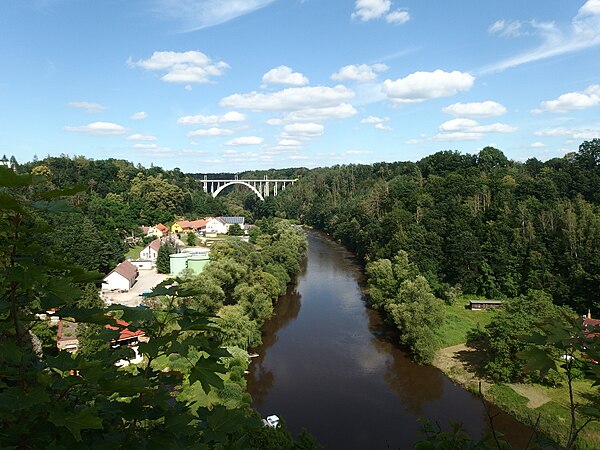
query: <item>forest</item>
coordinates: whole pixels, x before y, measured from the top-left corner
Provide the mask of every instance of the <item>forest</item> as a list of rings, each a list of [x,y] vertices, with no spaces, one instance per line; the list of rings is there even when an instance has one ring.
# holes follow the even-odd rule
[[[31,177],[28,185],[16,183],[18,194],[30,202],[31,215],[27,243],[43,250],[39,256],[50,273],[69,274],[68,266],[106,273],[120,261],[140,226],[210,215],[241,215],[258,224],[249,244],[231,242],[215,247],[213,266],[204,277],[187,279],[183,291],[163,291],[173,298],[168,305],[206,317],[214,317],[220,331],[204,330],[214,343],[243,350],[259,343],[261,323],[270,316],[274,302],[298,269],[298,261],[307,245],[294,230],[279,219],[290,219],[325,232],[354,252],[365,263],[369,307],[380,310],[398,329],[398,337],[418,362],[429,363],[440,345],[439,330],[445,320],[445,307],[466,296],[505,301],[506,307],[483,329],[474,329],[468,336],[471,345],[485,349],[487,357],[484,369],[488,377],[496,381],[557,382],[546,370],[525,371],[525,362],[513,356],[532,348],[521,336],[541,320],[573,327],[573,320],[588,312],[596,318],[600,311],[600,139],[582,142],[578,151],[545,161],[533,158],[523,162],[511,161],[497,148],[487,147],[475,154],[463,154],[454,150],[439,151],[416,162],[385,162],[368,165],[354,164],[312,169],[296,168],[239,173],[240,177],[298,178],[294,185],[262,202],[244,188],[233,187],[223,196],[211,198],[198,182],[206,173],[186,174],[179,169],[144,168],[122,160],[91,160],[84,157],[50,157],[14,165],[16,177]],[[243,394],[232,382],[221,401],[245,402]],[[48,201],[69,196],[68,208],[59,207],[57,215]],[[4,207],[18,215],[15,203],[4,194]],[[217,178],[229,178],[234,174],[209,174]],[[50,257],[64,268],[51,267]],[[252,247],[261,247],[260,257]],[[5,251],[3,261],[12,260]],[[199,361],[197,352],[189,360]],[[4,186],[3,192],[16,186]]]

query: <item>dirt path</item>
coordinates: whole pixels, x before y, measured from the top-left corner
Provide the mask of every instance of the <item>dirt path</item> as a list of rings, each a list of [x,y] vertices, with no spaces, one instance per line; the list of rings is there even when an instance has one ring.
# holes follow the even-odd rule
[[[490,387],[489,383],[479,378],[474,370],[474,366],[481,356],[476,350],[468,347],[464,344],[460,344],[439,350],[431,365],[436,367],[446,374],[450,379],[472,391],[477,392],[481,382],[481,389],[483,394]]]
[[[552,400],[538,388],[534,386],[523,384],[508,384],[512,389],[520,395],[528,399],[528,403],[527,406],[532,409],[538,408]]]

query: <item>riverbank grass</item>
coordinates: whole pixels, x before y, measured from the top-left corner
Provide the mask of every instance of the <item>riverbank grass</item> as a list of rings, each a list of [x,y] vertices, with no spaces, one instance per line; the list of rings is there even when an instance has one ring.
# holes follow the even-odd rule
[[[469,295],[458,298],[452,305],[445,305],[445,319],[444,323],[437,332],[442,348],[453,346],[466,342],[469,330],[479,327],[484,328],[492,319],[497,312],[496,310],[490,310],[474,311],[469,308],[469,301],[477,298]]]
[[[530,385],[534,390],[538,390],[541,395],[548,397],[551,400],[536,408],[529,408],[530,399],[518,394],[511,386],[500,384],[491,386],[487,391],[487,399],[525,424],[532,427],[538,422],[538,429],[545,435],[554,441],[564,444],[567,439],[570,420],[568,389],[566,385],[553,388],[539,385]],[[592,421],[582,432],[577,442],[577,449],[581,450],[596,449],[600,448],[600,424]],[[596,390],[589,381],[577,380],[574,387],[576,403],[585,404],[590,402],[589,398]],[[579,424],[584,423],[584,419],[579,417]]]

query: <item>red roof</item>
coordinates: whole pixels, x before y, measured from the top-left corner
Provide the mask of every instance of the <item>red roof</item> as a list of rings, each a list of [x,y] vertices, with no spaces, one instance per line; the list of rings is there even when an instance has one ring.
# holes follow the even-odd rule
[[[156,224],[156,229],[157,229],[163,233],[168,233],[169,231],[169,230],[164,224],[160,223],[157,226]]]
[[[138,268],[127,260],[119,264],[111,273],[115,272],[119,274],[125,278],[129,280],[133,280],[137,277],[138,273]]]
[[[161,240],[159,239],[155,239],[147,246],[156,251],[159,251],[159,249],[161,245]]]
[[[600,327],[600,319],[593,319],[590,317],[585,317],[582,324],[584,329],[584,333],[587,338],[595,338],[599,336],[600,336],[600,331],[592,331],[588,330],[588,328],[593,329],[599,327]]]
[[[121,328],[110,325],[105,325],[105,329],[116,330],[120,330],[119,338],[116,340],[119,341],[129,339],[138,336],[144,336],[145,332],[141,330],[132,331],[128,329],[129,323],[125,321],[120,319],[116,319],[117,324],[125,328]]]

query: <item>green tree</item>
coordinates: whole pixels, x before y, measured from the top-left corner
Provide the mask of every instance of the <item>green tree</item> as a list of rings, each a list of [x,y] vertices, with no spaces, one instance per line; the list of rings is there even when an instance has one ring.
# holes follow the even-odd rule
[[[156,266],[158,273],[166,274],[170,273],[170,255],[176,253],[177,253],[177,249],[172,243],[168,240],[163,242],[159,248],[157,257]]]
[[[420,275],[413,280],[407,279],[400,285],[394,302],[387,305],[386,309],[391,318],[398,328],[401,342],[409,347],[416,361],[420,363],[431,363],[439,346],[439,340],[436,335],[436,331],[444,321],[444,313],[443,302],[434,296],[426,279]]]
[[[186,238],[188,247],[189,246],[195,246],[197,241],[197,239],[195,233],[191,232],[189,233],[187,233],[187,238]]]
[[[236,223],[229,226],[227,233],[228,235],[233,236],[242,236],[244,233],[242,229],[239,224]]]

